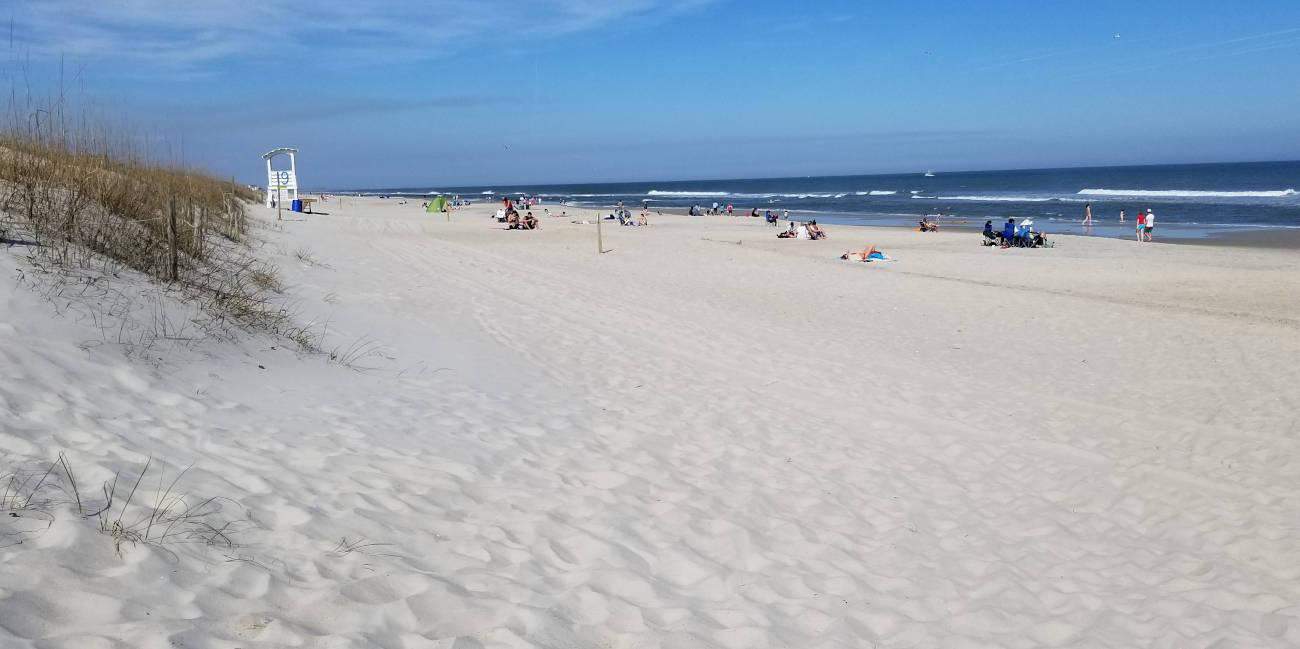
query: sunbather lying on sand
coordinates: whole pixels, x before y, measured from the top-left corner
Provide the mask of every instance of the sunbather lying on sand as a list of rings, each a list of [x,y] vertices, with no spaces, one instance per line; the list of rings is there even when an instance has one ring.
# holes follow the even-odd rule
[[[889,258],[872,245],[861,251],[849,251],[844,253],[839,259],[852,261],[869,262],[875,260],[885,260]]]

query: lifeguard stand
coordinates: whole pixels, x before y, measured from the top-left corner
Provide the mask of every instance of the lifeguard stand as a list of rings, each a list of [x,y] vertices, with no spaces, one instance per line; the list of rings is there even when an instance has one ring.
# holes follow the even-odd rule
[[[271,150],[262,156],[266,161],[268,177],[267,192],[265,202],[266,207],[282,206],[286,200],[291,201],[298,199],[298,185],[296,175],[296,148],[282,147]],[[287,155],[290,162],[289,170],[276,170],[272,168],[272,159],[278,155]]]

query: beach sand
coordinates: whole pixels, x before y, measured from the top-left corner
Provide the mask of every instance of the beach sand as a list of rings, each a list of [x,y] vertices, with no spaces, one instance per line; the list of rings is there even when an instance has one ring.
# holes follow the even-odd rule
[[[55,647],[1278,647],[1300,647],[1300,253],[1262,248],[1180,246],[1062,235],[1051,250],[981,248],[978,234],[827,226],[827,241],[778,240],[760,218],[653,216],[651,228],[603,227],[605,254],[597,254],[596,225],[570,223],[579,210],[543,220],[539,232],[507,231],[487,217],[495,204],[458,210],[447,219],[392,200],[346,198],[283,222],[257,207],[263,248],[287,277],[286,296],[353,367],[294,351],[278,340],[208,341],[147,362],[105,342],[91,319],[56,315],[53,304],[14,282],[0,283],[0,443],[6,463],[38,471],[63,450],[88,494],[119,470],[128,480],[150,454],[169,478],[192,463],[181,487],[194,498],[227,497],[232,544],[197,542],[123,547],[60,504],[45,531],[0,528],[23,544],[0,543],[0,647]],[[841,252],[878,245],[895,260],[868,264],[839,261]],[[167,486],[151,477],[135,498],[154,503]],[[10,249],[5,268],[22,266]]]

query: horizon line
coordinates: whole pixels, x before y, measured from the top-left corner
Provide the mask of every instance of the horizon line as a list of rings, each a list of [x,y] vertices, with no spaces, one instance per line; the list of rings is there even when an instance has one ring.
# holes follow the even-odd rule
[[[808,178],[859,178],[866,177],[923,176],[927,171],[937,174],[965,174],[1100,169],[1120,169],[1127,168],[1270,164],[1300,164],[1300,158],[1283,160],[1213,161],[1172,163],[1113,164],[1037,167],[1020,167],[988,169],[941,170],[871,173],[815,174],[744,177],[722,177],[679,179],[656,179],[548,182],[505,182],[470,184],[445,184],[446,187],[461,188],[490,188],[494,185],[547,186],[582,185],[586,186],[628,184],[747,181],[782,180]],[[356,186],[339,188],[325,188],[333,192],[356,191],[362,190],[399,192],[404,189],[415,189],[415,186],[367,187]]]

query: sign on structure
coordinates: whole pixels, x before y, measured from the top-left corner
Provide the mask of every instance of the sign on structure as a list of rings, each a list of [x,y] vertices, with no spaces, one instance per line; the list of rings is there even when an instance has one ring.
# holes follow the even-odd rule
[[[298,186],[296,174],[296,156],[297,150],[293,148],[283,147],[268,152],[262,156],[266,160],[268,183],[265,203],[266,207],[274,207],[298,199]],[[288,155],[290,165],[288,169],[276,170],[272,168],[272,159],[278,155]]]

